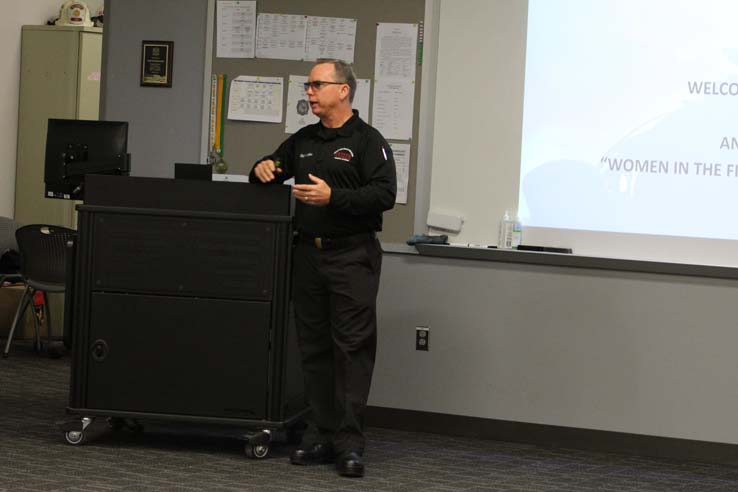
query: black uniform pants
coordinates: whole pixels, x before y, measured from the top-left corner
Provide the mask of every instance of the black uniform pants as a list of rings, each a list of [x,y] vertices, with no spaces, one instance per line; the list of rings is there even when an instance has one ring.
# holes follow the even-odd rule
[[[382,259],[381,247],[377,239],[367,235],[365,239],[352,245],[320,248],[313,242],[298,241],[295,248],[294,261],[294,289],[293,298],[298,339],[305,381],[306,396],[313,413],[313,419],[303,439],[303,443],[332,442],[337,452],[353,450],[362,453],[364,449],[364,412],[368,397],[375,360],[377,335],[376,320],[376,302]]]

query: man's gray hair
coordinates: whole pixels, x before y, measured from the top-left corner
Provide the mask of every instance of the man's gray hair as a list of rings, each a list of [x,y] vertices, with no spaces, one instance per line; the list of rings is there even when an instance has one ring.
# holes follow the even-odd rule
[[[349,98],[350,102],[353,102],[357,86],[356,78],[351,64],[349,64],[342,60],[325,58],[321,58],[316,60],[315,64],[333,64],[335,75],[337,79],[336,82],[343,82],[348,84],[350,89]]]

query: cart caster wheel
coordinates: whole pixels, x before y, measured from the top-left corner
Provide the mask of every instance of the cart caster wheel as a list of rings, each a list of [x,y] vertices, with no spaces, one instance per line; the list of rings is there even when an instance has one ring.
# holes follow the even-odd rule
[[[250,459],[263,459],[267,457],[271,447],[267,444],[253,444],[247,443],[245,446],[245,452],[246,456]]]
[[[66,431],[65,434],[65,439],[68,444],[73,445],[82,445],[86,440],[86,434],[82,431]]]

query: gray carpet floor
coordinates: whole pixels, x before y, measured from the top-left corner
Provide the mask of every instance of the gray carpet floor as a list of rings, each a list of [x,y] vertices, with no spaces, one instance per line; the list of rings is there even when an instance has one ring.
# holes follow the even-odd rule
[[[246,459],[241,441],[219,437],[145,430],[140,433],[111,430],[104,421],[97,420],[88,443],[80,446],[66,444],[62,433],[54,423],[66,418],[64,411],[68,395],[69,357],[53,360],[34,353],[20,342],[14,346],[9,359],[0,361],[0,491],[413,491],[445,492],[452,491],[700,491],[720,492],[738,491],[738,468],[724,466],[563,449],[373,428],[369,429],[366,457],[367,474],[362,480],[338,477],[331,465],[299,467],[288,464],[289,445],[275,446],[268,458],[261,460]]]

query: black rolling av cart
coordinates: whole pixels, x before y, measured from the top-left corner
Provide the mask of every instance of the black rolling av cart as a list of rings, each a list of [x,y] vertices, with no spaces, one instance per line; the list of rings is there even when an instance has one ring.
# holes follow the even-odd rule
[[[258,186],[241,183],[96,175],[86,177],[85,205],[78,205],[78,240],[70,249],[71,263],[65,323],[72,355],[69,405],[66,412],[76,417],[61,425],[68,444],[83,444],[92,421],[105,418],[113,427],[126,423],[165,423],[245,439],[247,456],[257,458],[267,457],[271,443],[298,431],[307,412],[297,346],[293,330],[289,329],[289,300],[292,230],[289,186]]]

